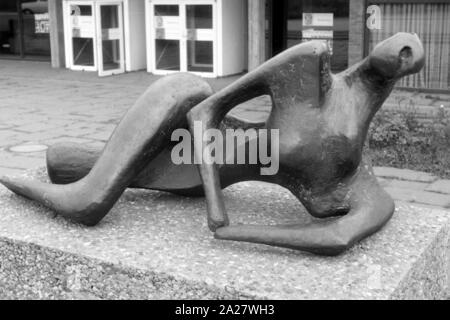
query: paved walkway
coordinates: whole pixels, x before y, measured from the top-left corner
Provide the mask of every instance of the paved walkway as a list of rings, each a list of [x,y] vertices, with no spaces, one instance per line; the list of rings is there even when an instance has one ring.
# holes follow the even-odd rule
[[[5,175],[19,174],[26,169],[45,166],[45,152],[23,153],[11,152],[10,148],[18,145],[29,144],[33,145],[40,144],[50,145],[60,141],[70,141],[90,145],[103,145],[110,135],[124,113],[151,83],[159,78],[143,72],[138,72],[100,79],[95,73],[77,72],[50,68],[48,63],[42,62],[12,61],[0,60],[0,174]],[[430,206],[450,208],[450,180],[441,180],[426,173],[389,168],[376,168],[376,172],[386,189],[395,199]],[[232,111],[243,117],[255,120],[263,120],[267,115],[271,105],[267,98],[259,98]],[[220,89],[237,78],[231,77],[226,79],[209,80],[214,89]]]

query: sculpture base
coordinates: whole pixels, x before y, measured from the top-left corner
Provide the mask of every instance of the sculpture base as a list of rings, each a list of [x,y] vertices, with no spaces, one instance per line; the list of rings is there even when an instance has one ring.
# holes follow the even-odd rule
[[[165,193],[140,190],[128,190],[114,208],[98,226],[89,228],[62,219],[43,207],[19,197],[0,186],[0,299],[226,299],[245,298],[295,299],[450,299],[449,284],[450,231],[449,212],[398,203],[395,215],[382,231],[363,241],[341,256],[335,257],[321,257],[291,250],[259,245],[215,240],[206,225],[204,198],[185,198]],[[289,192],[277,186],[251,182],[233,186],[225,190],[226,203],[232,223],[248,223],[269,224],[274,223],[307,222],[311,219],[298,202]],[[29,173],[30,179],[43,178],[45,172]]]

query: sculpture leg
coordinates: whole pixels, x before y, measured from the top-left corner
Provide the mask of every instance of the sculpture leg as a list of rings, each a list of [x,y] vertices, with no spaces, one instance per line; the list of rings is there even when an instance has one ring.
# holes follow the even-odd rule
[[[139,188],[168,191],[177,194],[191,196],[203,196],[204,194],[202,185],[196,164],[185,164],[175,165],[171,159],[171,147],[168,146],[141,171],[129,185],[130,188]],[[52,183],[59,184],[67,184],[75,182],[85,177],[93,167],[100,156],[103,148],[101,147],[92,147],[77,143],[58,143],[49,147],[47,151],[47,169],[49,177]],[[242,166],[233,166],[227,165],[227,168],[222,168],[221,173],[221,181],[225,187],[236,180],[245,179],[246,175],[252,172]],[[230,115],[225,118],[222,127],[223,132],[227,128],[240,129],[254,129],[263,127],[264,123],[249,122]],[[244,149],[248,150],[248,146]]]
[[[216,230],[215,237],[220,239],[253,242],[301,250],[324,255],[335,255],[339,254],[360,240],[378,231],[390,218],[394,211],[394,204],[392,199],[379,185],[376,179],[370,171],[361,167],[358,174],[349,181],[351,210],[345,216],[312,223],[308,225],[260,226],[243,225],[223,227]]]
[[[87,176],[77,182],[65,185],[54,185],[20,179],[1,178],[0,182],[14,192],[21,195],[40,202],[63,216],[87,225],[96,225],[108,212],[123,192],[152,159],[156,157],[170,141],[171,134],[174,129],[187,126],[186,113],[193,107],[205,99],[213,93],[209,85],[203,79],[187,74],[178,74],[171,76],[165,77],[154,83],[126,114],[115,130],[97,162]]]
[[[101,155],[103,148],[87,146],[79,143],[67,142],[69,143],[57,143],[49,147],[46,154],[46,158],[47,172],[51,182],[55,184],[68,184],[73,183],[87,176]]]
[[[168,191],[176,194],[188,196],[203,196],[203,188],[196,164],[185,164],[175,165],[172,161],[170,148],[165,148],[152,160],[145,167],[129,184],[128,188],[137,188]],[[49,177],[52,183],[59,184],[66,184],[73,183],[87,176],[100,156],[102,149],[91,147],[76,143],[59,143],[50,147],[47,152],[47,169]]]

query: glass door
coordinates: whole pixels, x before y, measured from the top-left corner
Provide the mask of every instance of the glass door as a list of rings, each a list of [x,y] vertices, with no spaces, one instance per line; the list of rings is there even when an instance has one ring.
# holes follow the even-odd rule
[[[20,58],[45,61],[50,60],[50,39],[49,35],[50,29],[50,25],[47,0],[0,0],[0,57],[11,58]]]
[[[84,1],[82,2],[70,2],[67,7],[69,18],[69,31],[70,39],[68,45],[69,53],[68,60],[70,68],[74,70],[97,71],[97,49],[95,43],[94,3]]]
[[[46,59],[50,58],[50,18],[48,10],[48,0],[21,0],[21,8],[23,15],[23,28],[24,50],[25,57],[32,57],[36,59]]]
[[[331,69],[335,72],[339,72],[345,70],[348,66],[349,26],[349,15],[350,9],[349,0],[294,0],[278,1],[270,0],[270,34],[272,57],[286,49],[303,42],[314,40],[321,40],[327,43],[330,50],[331,58]]]
[[[0,3],[0,57],[6,57],[23,56],[23,45],[20,28],[21,24],[22,16],[19,11],[18,5],[16,0],[1,0]]]
[[[98,68],[99,76],[106,76],[125,72],[124,45],[123,11],[122,3],[120,2],[104,2],[100,3],[97,3],[96,13],[97,17],[97,35],[98,57]]]
[[[151,18],[148,22],[150,30],[149,31],[150,36],[149,41],[152,45],[151,50],[152,54],[149,58],[152,72],[156,74],[166,74],[174,72],[188,72],[195,73],[206,76],[215,76],[215,32],[216,28],[214,15],[215,11],[215,4],[209,1],[196,1],[194,5],[189,2],[184,2],[166,1],[162,3],[151,1],[149,15]]]
[[[157,73],[163,74],[173,72],[179,72],[182,70],[181,65],[181,51],[182,29],[181,5],[173,4],[155,4],[151,6],[152,27],[153,41],[153,70]]]
[[[186,41],[187,51],[187,71],[191,72],[214,73],[214,33],[213,4],[197,4],[195,5],[186,5],[186,23],[187,37]]]

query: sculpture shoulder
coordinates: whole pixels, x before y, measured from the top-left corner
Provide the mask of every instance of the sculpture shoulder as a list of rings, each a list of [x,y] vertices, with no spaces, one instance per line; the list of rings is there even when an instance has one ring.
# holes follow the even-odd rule
[[[315,66],[313,64],[329,59],[329,54],[327,45],[320,41],[309,41],[311,42],[302,43],[294,46],[286,50],[267,61],[253,71],[255,73],[280,71],[285,70],[290,70],[292,71],[306,68]]]
[[[288,61],[293,59],[300,60],[307,58],[317,58],[330,53],[327,46],[324,42],[320,41],[310,41],[308,42],[302,43],[294,46],[286,50],[273,58],[272,59],[273,61],[282,60],[288,60]]]

